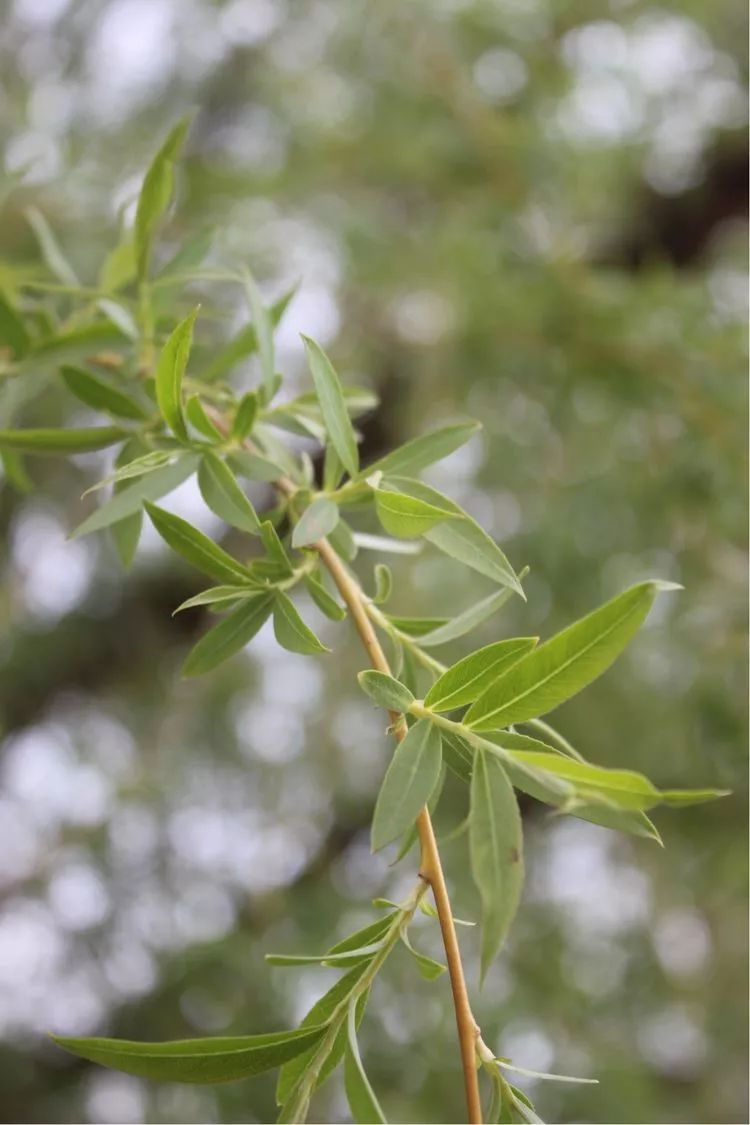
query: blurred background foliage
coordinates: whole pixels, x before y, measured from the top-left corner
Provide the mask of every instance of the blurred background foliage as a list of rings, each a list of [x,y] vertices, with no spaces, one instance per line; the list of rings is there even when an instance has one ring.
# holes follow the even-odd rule
[[[686,592],[661,600],[646,629],[612,673],[559,711],[559,727],[592,760],[643,769],[659,784],[732,786],[733,798],[657,817],[667,850],[524,804],[529,876],[522,909],[506,952],[478,996],[476,936],[461,933],[486,1041],[521,1065],[600,1077],[599,1087],[529,1087],[545,1120],[591,1122],[745,1122],[746,1107],[745,448],[745,5],[736,0],[415,0],[411,3],[309,0],[5,0],[0,109],[5,169],[0,282],[7,291],[47,275],[23,210],[33,204],[49,218],[79,276],[90,283],[131,212],[142,172],[167,129],[190,106],[197,110],[163,255],[204,232],[213,238],[206,262],[249,261],[270,297],[301,283],[279,334],[281,365],[294,385],[306,385],[298,331],[321,338],[343,375],[376,389],[383,405],[363,423],[368,458],[433,424],[470,414],[486,428],[433,477],[492,531],[517,568],[529,563],[528,605],[515,600],[484,636],[552,631],[641,576],[679,580]],[[413,878],[414,856],[392,869],[368,852],[367,821],[389,751],[381,718],[358,691],[353,673],[365,663],[348,627],[315,622],[336,654],[313,662],[279,651],[266,631],[224,670],[187,685],[176,678],[184,650],[207,625],[201,614],[169,615],[202,581],[148,533],[133,572],[123,574],[105,537],[65,542],[82,513],[80,495],[108,462],[95,454],[30,463],[35,489],[26,495],[2,483],[0,851],[0,1112],[5,1122],[272,1121],[272,1079],[214,1089],[153,1086],[67,1058],[45,1043],[44,1031],[154,1038],[270,1030],[297,1020],[330,980],[330,970],[267,970],[263,951],[320,947],[371,917],[370,897],[399,894]],[[447,981],[428,984],[397,954],[377,987],[363,1034],[370,1075],[391,1120],[461,1121],[462,1097]],[[436,612],[474,600],[476,580],[428,552],[398,565],[397,612]],[[4,424],[72,424],[87,417],[60,388],[53,359],[34,384],[1,394]],[[173,320],[197,300],[227,335],[246,319],[237,290],[196,282],[167,311]],[[474,914],[461,838],[444,848],[458,915]],[[216,535],[224,532],[190,484],[167,503]],[[315,1120],[348,1120],[338,1077],[319,1093]],[[461,820],[463,793],[449,787],[438,822],[444,832]],[[435,925],[423,919],[422,947],[437,952]],[[237,369],[237,385],[252,385],[253,363]],[[365,574],[378,556],[359,556]]]

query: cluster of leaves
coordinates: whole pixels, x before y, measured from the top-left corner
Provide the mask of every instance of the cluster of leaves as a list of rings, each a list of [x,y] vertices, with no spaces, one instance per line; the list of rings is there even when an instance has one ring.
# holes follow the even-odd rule
[[[373,850],[399,841],[399,857],[409,852],[421,808],[437,806],[447,768],[470,787],[469,837],[472,872],[481,904],[481,975],[501,948],[520,900],[523,880],[522,828],[516,788],[562,812],[658,841],[647,811],[658,804],[681,805],[718,796],[718,791],[658,790],[644,775],[591,765],[541,718],[604,672],[634,636],[666,582],[643,581],[539,646],[536,636],[497,640],[445,668],[429,651],[463,637],[498,612],[511,595],[524,597],[522,580],[494,540],[455,502],[418,478],[421,471],[455,451],[476,432],[476,423],[459,423],[422,435],[363,469],[353,419],[375,404],[369,391],[343,385],[320,344],[304,338],[315,393],[281,401],[272,333],[292,294],[267,308],[248,270],[213,273],[244,287],[252,323],[198,365],[192,340],[200,311],[196,307],[166,333],[159,294],[176,283],[212,274],[199,268],[204,245],[190,245],[154,273],[155,236],[172,198],[174,165],[188,126],[181,121],[158,152],[143,182],[133,227],[103,265],[98,285],[89,291],[80,285],[41,215],[31,217],[58,292],[83,304],[57,325],[29,297],[0,299],[0,329],[9,399],[6,417],[34,391],[34,364],[54,362],[64,387],[87,408],[106,414],[106,424],[80,429],[3,429],[0,444],[7,478],[26,488],[25,454],[74,454],[118,445],[112,472],[94,488],[111,487],[110,495],[72,533],[75,537],[108,529],[125,566],[135,557],[145,509],[167,546],[215,583],[176,608],[206,606],[221,619],[197,642],[183,665],[186,677],[210,672],[245,647],[270,616],[278,644],[295,653],[318,654],[328,651],[299,613],[292,595],[301,590],[334,622],[347,616],[321,562],[319,546],[324,539],[348,568],[362,549],[404,551],[404,541],[426,542],[494,584],[492,592],[452,618],[412,618],[388,613],[392,574],[382,562],[375,565],[373,595],[360,594],[364,611],[389,645],[393,675],[368,670],[359,676],[362,689],[406,729],[383,779],[372,822]],[[278,1093],[282,1121],[304,1121],[312,1094],[343,1059],[351,1111],[358,1123],[386,1120],[363,1069],[356,1034],[374,978],[393,948],[403,943],[427,979],[438,977],[445,967],[412,949],[407,929],[418,907],[432,915],[421,881],[406,904],[384,903],[389,913],[318,956],[272,956],[273,965],[323,964],[346,972],[313,1007],[296,1032],[154,1044],[97,1039],[58,1039],[59,1044],[88,1059],[149,1078],[207,1083],[235,1080],[281,1066]],[[154,504],[195,473],[205,504],[227,524],[252,537],[253,553],[239,560],[187,521]],[[488,1053],[479,1057],[492,1082],[488,1121],[538,1121],[528,1100],[502,1073],[513,1065]],[[256,353],[261,377],[256,388],[237,394],[229,377],[239,362]],[[308,454],[290,452],[282,434],[315,440],[323,449],[321,480]],[[242,480],[273,486],[277,500],[272,510],[258,514]],[[86,357],[84,364],[70,364],[71,354]]]

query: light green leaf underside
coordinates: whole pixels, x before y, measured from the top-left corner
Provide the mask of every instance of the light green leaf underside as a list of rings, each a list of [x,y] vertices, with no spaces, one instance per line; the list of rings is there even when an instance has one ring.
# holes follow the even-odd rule
[[[405,739],[397,745],[377,798],[372,825],[372,850],[376,851],[393,841],[410,828],[423,807],[427,804],[440,776],[441,764],[441,739],[439,730],[427,719],[421,719],[410,729]]]
[[[472,874],[482,900],[481,951],[481,974],[483,979],[491,962],[501,947],[517,909],[523,884],[523,844],[521,819],[513,788],[499,760],[493,755],[480,751],[475,755],[471,786],[469,841]]]
[[[292,534],[292,547],[301,548],[314,543],[330,534],[334,529],[339,519],[339,511],[336,503],[325,497],[317,497],[304,511]]]
[[[347,1016],[347,1037],[344,1078],[346,1095],[355,1121],[359,1125],[376,1125],[387,1121],[365,1072],[360,1054],[356,1036],[356,1013],[354,1004],[351,1004]]]
[[[326,430],[339,458],[349,474],[353,476],[357,474],[359,463],[359,457],[356,441],[339,378],[324,351],[313,339],[303,336],[309,365]]]
[[[71,532],[70,538],[74,538],[103,529],[141,510],[144,502],[159,499],[171,492],[191,476],[198,466],[199,459],[198,455],[186,454],[173,463],[149,472],[118,491]]]

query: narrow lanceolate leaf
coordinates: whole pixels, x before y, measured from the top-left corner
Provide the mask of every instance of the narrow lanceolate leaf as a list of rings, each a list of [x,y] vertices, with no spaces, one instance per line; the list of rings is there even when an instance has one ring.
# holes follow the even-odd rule
[[[212,605],[237,602],[243,600],[255,598],[259,593],[258,589],[250,586],[230,585],[223,585],[209,588],[183,602],[173,611],[173,615],[184,610],[205,605]]]
[[[362,962],[337,981],[313,1006],[300,1024],[300,1030],[325,1024],[356,987],[367,966],[367,962]],[[287,1101],[316,1049],[315,1045],[282,1066],[278,1079],[276,1093],[277,1104],[282,1105]],[[346,1042],[346,1029],[343,1025],[341,1031],[337,1036],[315,1082],[315,1087],[319,1086],[338,1064],[344,1053]],[[358,1014],[360,1018],[364,1006],[360,1004]]]
[[[238,442],[243,442],[250,434],[258,414],[259,405],[257,392],[247,392],[242,398],[237,407],[233,421],[231,433],[232,439]]]
[[[394,911],[372,923],[349,935],[328,949],[328,954],[336,954],[348,952],[380,941],[390,930],[395,920],[397,911]]]
[[[274,363],[273,322],[269,311],[264,304],[259,290],[256,283],[249,270],[243,270],[246,291],[254,323],[260,358],[263,383],[268,395],[273,388],[275,370]]]
[[[304,511],[292,534],[292,547],[297,548],[308,546],[327,536],[334,530],[339,519],[339,511],[337,505],[331,500],[326,497],[317,497]]]
[[[203,456],[198,472],[198,483],[203,498],[210,509],[233,527],[251,533],[259,533],[260,522],[250,501],[238,483],[231,470],[221,458],[212,453],[207,453]]]
[[[644,811],[660,804],[679,805],[700,803],[727,795],[726,791],[713,789],[693,790],[669,790],[661,791],[644,775],[630,770],[610,769],[575,760],[561,754],[522,750],[510,750],[511,754],[516,761],[550,773],[567,781],[584,797],[591,795],[599,795],[621,809]]]
[[[348,967],[358,964],[363,961],[370,961],[381,948],[381,943],[372,943],[372,944],[337,954],[327,953],[316,955],[301,955],[265,954],[265,961],[273,966],[288,967],[312,964],[324,964],[333,967]]]
[[[359,459],[356,441],[339,378],[324,351],[313,339],[303,336],[307,357],[324,423],[332,445],[350,476],[355,476],[359,466]]]
[[[538,637],[524,637],[504,640],[484,647],[466,657],[447,670],[432,686],[425,697],[424,705],[436,711],[446,711],[469,704],[479,697],[490,684],[536,645]]]
[[[521,819],[513,788],[498,758],[480,749],[475,755],[472,777],[469,831],[471,870],[482,900],[481,975],[484,977],[491,962],[501,947],[516,912],[523,884],[522,831]]]
[[[293,575],[293,567],[281,541],[272,523],[267,520],[262,523],[260,531],[262,541],[271,562],[278,568],[280,572],[288,576]]]
[[[156,374],[156,393],[158,405],[163,417],[176,436],[186,443],[188,439],[182,404],[182,382],[192,344],[193,329],[198,310],[196,307],[173,331],[162,350],[158,362]]]
[[[272,611],[273,597],[267,594],[258,594],[255,598],[249,599],[226,617],[222,621],[203,636],[190,652],[183,666],[182,674],[185,678],[203,674],[213,669],[245,647],[260,629]]]
[[[378,488],[375,492],[375,505],[378,518],[386,531],[397,538],[415,538],[425,534],[439,522],[453,518],[451,512],[445,508],[431,504],[399,492]]]
[[[133,1075],[159,1081],[199,1084],[211,1084],[247,1078],[277,1067],[298,1055],[322,1038],[326,1027],[319,1026],[263,1035],[236,1037],[217,1037],[152,1043],[113,1039],[52,1037],[59,1046],[87,1060]]]
[[[239,475],[255,481],[271,482],[277,480],[284,475],[285,469],[268,458],[244,451],[235,451],[229,456],[228,461],[233,470]]]
[[[389,599],[392,589],[393,581],[391,572],[388,566],[379,562],[375,567],[375,593],[372,600],[376,604],[384,604]]]
[[[436,979],[446,971],[446,966],[427,956],[414,949],[409,938],[407,930],[404,928],[401,933],[401,940],[408,950],[416,962],[421,976],[427,980],[432,980]]]
[[[154,233],[171,200],[173,185],[173,166],[183,144],[190,122],[190,118],[183,118],[173,129],[156,155],[144,178],[136,210],[134,233],[135,252],[138,277],[142,280],[147,277]]]
[[[607,670],[642,625],[659,590],[676,588],[672,584],[650,581],[636,585],[555,636],[525,657],[503,675],[472,705],[464,720],[468,726],[478,731],[497,729],[547,713],[575,694]]]
[[[71,532],[70,539],[103,529],[137,512],[141,511],[144,501],[159,499],[171,492],[187,479],[196,470],[199,459],[197,455],[189,454],[180,457],[176,462],[148,472],[114,494],[109,500],[96,510]]]
[[[35,234],[41,253],[46,265],[61,284],[75,288],[80,285],[77,275],[65,256],[52,230],[43,214],[34,207],[30,207],[25,210],[25,215]]]
[[[481,428],[479,422],[470,422],[450,425],[410,440],[402,446],[374,462],[361,472],[360,476],[368,476],[377,471],[390,476],[409,476],[444,458],[461,446]]]
[[[372,850],[377,851],[409,829],[429,799],[440,778],[442,757],[440,731],[428,719],[421,719],[410,729],[405,739],[398,744],[388,768],[376,802],[371,832]]]
[[[27,353],[31,346],[31,339],[22,318],[8,301],[4,295],[0,292],[0,345],[8,347],[15,356],[20,359]]]
[[[277,640],[280,645],[290,651],[305,654],[311,654],[330,651],[303,621],[290,598],[281,591],[276,591],[274,606],[274,632]]]
[[[312,599],[323,614],[333,621],[342,621],[346,616],[346,609],[338,603],[321,582],[312,576],[308,574],[304,580],[306,588]]]
[[[407,687],[389,675],[375,670],[366,670],[358,674],[358,680],[361,687],[377,705],[387,710],[397,712],[406,712],[414,701],[414,695]]]
[[[194,394],[187,399],[184,410],[186,420],[201,434],[214,444],[224,437],[208,416],[198,395]]]
[[[146,501],[145,507],[156,529],[164,540],[173,550],[202,571],[221,582],[232,584],[247,583],[250,579],[250,574],[246,568],[196,528],[183,519]]]
[[[417,480],[390,476],[394,484],[404,492],[424,502],[448,509],[456,518],[440,524],[425,532],[425,538],[443,552],[460,562],[498,583],[511,589],[525,599],[520,579],[503,552],[490,536],[457,504],[438,491]]]
[[[143,447],[136,437],[124,445],[118,455],[115,470],[106,477],[92,485],[83,493],[84,497],[110,484],[124,487],[128,481],[153,472],[173,463],[175,453],[168,451],[153,451],[134,456],[132,451],[134,444],[139,448]]]
[[[69,366],[63,366],[60,373],[69,391],[85,404],[95,410],[102,410],[119,417],[135,420],[143,420],[148,412],[140,405],[138,401],[98,376],[81,368]]]
[[[82,429],[34,429],[0,430],[0,449],[43,455],[70,454],[87,452],[102,449],[121,441],[129,435],[127,431],[115,426],[106,426]]]
[[[512,596],[513,591],[507,588],[496,592],[479,602],[471,606],[451,620],[424,633],[420,639],[420,646],[425,647],[436,647],[457,639],[470,632],[492,616],[502,608]]]
[[[360,1054],[356,1036],[356,1016],[355,1005],[351,1003],[347,1018],[347,1041],[345,1063],[345,1090],[353,1117],[357,1125],[372,1125],[372,1123],[382,1123],[387,1121],[365,1072]]]
[[[209,382],[216,381],[244,359],[258,350],[258,339],[254,323],[244,327],[223,347],[216,352],[208,365],[201,373],[201,380]],[[279,322],[296,291],[294,286],[270,307],[269,313],[274,326]]]

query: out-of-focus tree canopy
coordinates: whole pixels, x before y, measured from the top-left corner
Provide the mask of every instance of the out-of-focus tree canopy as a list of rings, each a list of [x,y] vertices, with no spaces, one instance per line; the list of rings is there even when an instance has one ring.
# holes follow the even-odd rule
[[[551,1122],[746,1122],[745,489],[745,6],[736,1],[420,0],[408,3],[317,0],[14,0],[6,6],[0,57],[0,117],[5,174],[0,247],[0,289],[15,297],[26,283],[50,278],[26,215],[34,207],[47,216],[80,280],[90,283],[131,215],[142,173],[165,132],[186,109],[196,109],[163,256],[181,240],[211,238],[204,264],[248,261],[270,297],[300,283],[279,335],[280,367],[304,385],[300,330],[322,339],[342,372],[372,386],[383,406],[363,423],[368,458],[432,424],[469,414],[485,429],[434,478],[492,531],[517,568],[529,564],[528,605],[517,600],[485,632],[548,634],[631,582],[650,575],[681,582],[615,670],[558,712],[559,727],[593,761],[642,769],[663,786],[729,786],[735,795],[719,804],[657,814],[666,850],[524,804],[530,877],[508,948],[478,994],[476,937],[461,934],[486,1042],[524,1066],[599,1077],[600,1086],[535,1086],[538,1111]],[[92,498],[79,498],[109,462],[90,453],[65,466],[50,458],[29,463],[33,491],[0,484],[2,544],[0,723],[0,1113],[6,1122],[268,1121],[273,1119],[273,1080],[208,1089],[150,1085],[67,1058],[44,1041],[45,1030],[158,1038],[277,1029],[300,1017],[329,981],[330,970],[268,970],[265,950],[321,945],[371,917],[370,898],[397,895],[413,879],[413,856],[392,869],[369,853],[366,825],[389,752],[381,718],[358,691],[354,674],[365,662],[346,626],[319,625],[334,654],[314,663],[279,651],[266,633],[222,671],[186,685],[176,677],[185,650],[207,623],[200,613],[169,616],[199,581],[149,534],[133,571],[123,573],[106,538],[65,541]],[[406,960],[394,957],[375,993],[362,1034],[371,1077],[391,1120],[460,1121],[462,1092],[447,983],[423,983]],[[86,421],[60,386],[53,357],[22,384],[0,379],[0,424],[51,425]],[[427,554],[397,563],[401,613],[466,604],[475,586],[443,559]],[[198,300],[229,336],[246,318],[236,290],[202,281],[185,286],[174,306],[174,319]],[[444,845],[458,915],[473,916],[463,837]],[[221,527],[191,485],[167,504],[216,533]],[[320,1091],[314,1119],[347,1119],[338,1077]],[[464,793],[450,788],[437,827],[445,833],[462,819]],[[423,948],[436,954],[438,936],[425,918]],[[257,373],[252,363],[238,375],[249,387]]]

